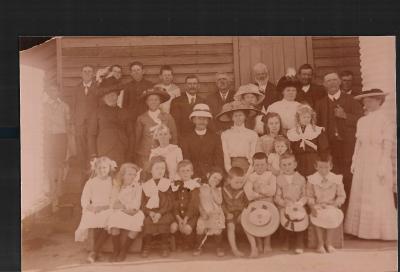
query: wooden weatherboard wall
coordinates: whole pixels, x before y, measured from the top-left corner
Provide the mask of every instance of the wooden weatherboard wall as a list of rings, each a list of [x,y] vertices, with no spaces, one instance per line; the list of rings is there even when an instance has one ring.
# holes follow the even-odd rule
[[[168,65],[172,66],[175,75],[174,82],[178,85],[182,86],[187,75],[192,74],[196,74],[199,78],[201,83],[200,90],[203,93],[207,93],[215,89],[215,73],[219,71],[228,73],[233,77],[234,66],[233,55],[233,37],[186,37],[182,36],[176,37],[164,37],[149,36],[145,37],[63,37],[61,40],[61,61],[62,86],[67,94],[70,88],[79,84],[81,67],[86,64],[92,65],[97,69],[114,64],[122,64],[124,77],[129,77],[129,63],[136,61],[140,61],[144,64],[145,72],[145,78],[157,84],[160,67],[162,65]]]
[[[284,74],[288,67],[298,68],[301,65],[305,63],[313,64],[310,39],[306,36],[283,36],[245,37],[238,37],[239,65],[239,74],[241,84],[245,84],[253,81],[252,72],[252,67],[259,62],[265,63],[269,69],[270,73],[270,81],[276,83]]]
[[[354,74],[354,88],[360,90],[362,86],[361,81],[360,49],[359,44],[359,37],[341,37],[325,36],[323,37],[312,37],[312,47],[313,57],[316,73],[316,78],[318,82],[322,81],[324,75],[329,72],[335,71],[340,72],[344,70],[351,70]]]

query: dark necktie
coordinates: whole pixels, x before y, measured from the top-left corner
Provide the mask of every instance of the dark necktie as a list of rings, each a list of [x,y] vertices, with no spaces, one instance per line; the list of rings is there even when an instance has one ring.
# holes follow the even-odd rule
[[[195,99],[196,98],[192,97],[190,99],[190,105],[194,105],[195,101]]]

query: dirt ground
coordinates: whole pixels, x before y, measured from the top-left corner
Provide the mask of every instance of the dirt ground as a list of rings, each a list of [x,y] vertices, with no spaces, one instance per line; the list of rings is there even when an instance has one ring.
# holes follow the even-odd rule
[[[216,257],[213,250],[207,250],[199,257],[194,257],[188,252],[173,252],[169,258],[161,258],[156,251],[147,259],[143,259],[137,254],[130,254],[124,263],[107,263],[108,254],[103,254],[97,264],[85,264],[87,253],[84,245],[73,241],[73,232],[69,231],[58,230],[41,237],[25,240],[22,253],[22,271],[31,272],[57,271],[64,272],[94,272],[117,271],[121,272],[130,271],[138,272],[143,271],[177,272],[184,271],[205,271],[209,270],[234,272],[245,271],[249,269],[253,272],[262,271],[275,271],[284,272],[291,271],[342,272],[351,271],[376,272],[397,271],[397,242],[368,241],[356,239],[345,240],[345,248],[331,254],[318,254],[308,249],[303,255],[296,255],[276,249],[270,254],[255,259],[243,258],[234,258],[227,249],[227,256],[220,258]],[[241,247],[248,252],[248,245],[242,243]],[[64,222],[67,224],[72,222]]]

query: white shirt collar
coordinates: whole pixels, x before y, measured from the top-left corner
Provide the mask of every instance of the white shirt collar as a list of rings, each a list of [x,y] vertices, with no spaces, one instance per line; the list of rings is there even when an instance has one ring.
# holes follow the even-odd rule
[[[340,98],[341,91],[340,90],[338,91],[333,95],[332,95],[328,93],[328,95],[329,99],[333,101],[334,99],[337,100]]]
[[[83,81],[83,85],[86,89],[86,87],[89,88],[91,87],[92,83],[92,81],[88,82],[90,83],[84,83]]]
[[[295,174],[289,175],[284,174],[285,179],[286,179],[289,184],[293,183],[294,175]]]
[[[229,93],[229,89],[225,94],[219,91],[218,91],[220,95],[220,97],[224,100],[226,100]]]
[[[302,90],[306,93],[308,92],[310,88],[310,84],[302,86]]]
[[[193,97],[196,101],[196,94],[194,95],[192,95],[187,92],[185,92],[188,98],[189,102],[190,102]]]
[[[207,129],[201,130],[196,130],[195,128],[195,133],[200,136],[205,135],[207,131]]]

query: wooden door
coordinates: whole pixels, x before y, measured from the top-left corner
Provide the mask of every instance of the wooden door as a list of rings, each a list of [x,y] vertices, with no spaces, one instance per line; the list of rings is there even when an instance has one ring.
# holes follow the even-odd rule
[[[253,81],[252,78],[252,67],[259,62],[265,63],[269,69],[270,73],[270,81],[276,84],[276,83],[284,74],[287,68],[290,67],[297,68],[304,63],[308,63],[312,64],[312,52],[310,40],[307,36],[248,36],[240,36],[237,43],[238,59],[239,65],[235,65],[240,69],[238,74],[240,84],[245,84]]]

